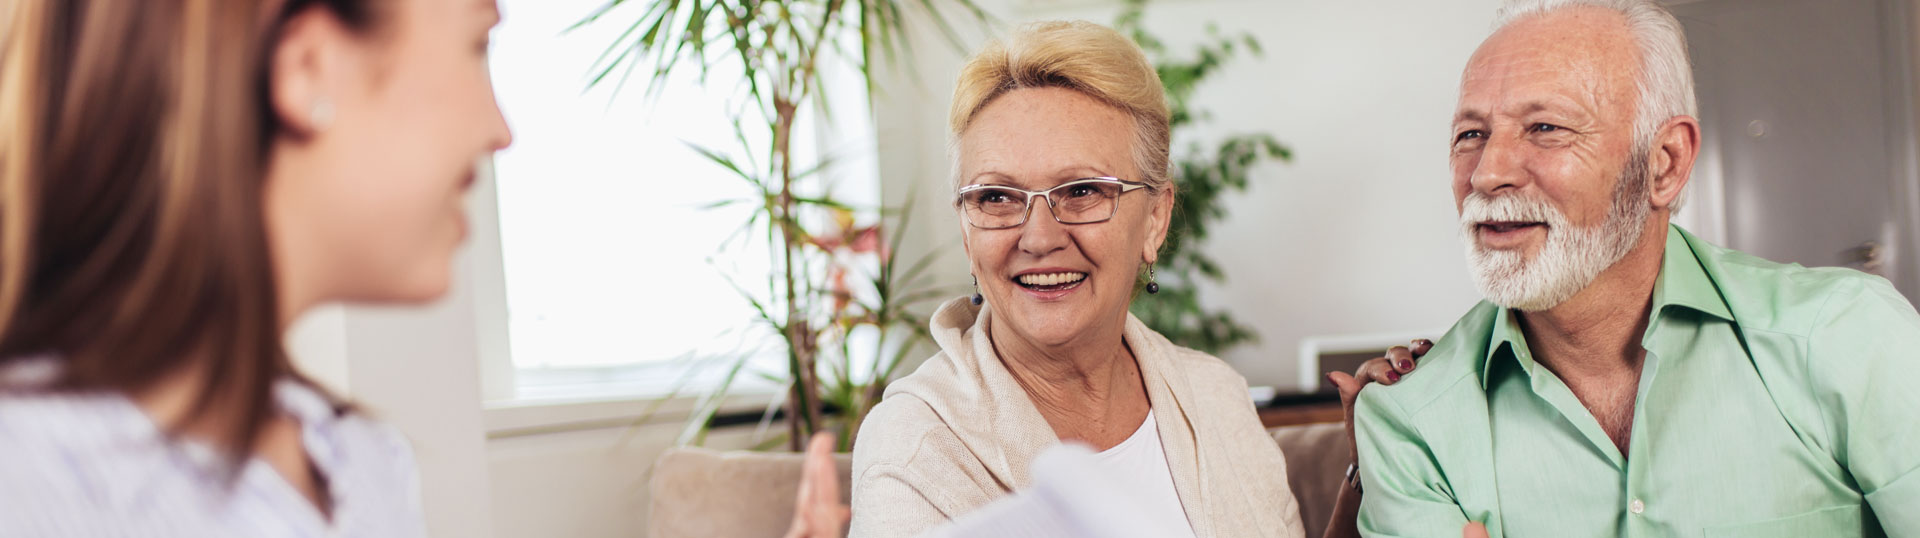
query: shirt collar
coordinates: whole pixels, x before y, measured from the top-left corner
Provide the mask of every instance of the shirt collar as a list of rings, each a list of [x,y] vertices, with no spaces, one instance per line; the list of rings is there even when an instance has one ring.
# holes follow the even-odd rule
[[[1704,266],[1698,252],[1692,246],[1693,236],[1677,226],[1670,224],[1661,275],[1654,289],[1652,317],[1655,322],[1671,307],[1684,307],[1729,321],[1736,320],[1720,291],[1720,286]]]
[[[1489,342],[1480,372],[1480,382],[1482,390],[1488,389],[1490,375],[1499,356],[1510,356],[1524,370],[1531,376],[1534,363],[1530,355],[1530,348],[1526,345],[1525,336],[1518,323],[1518,319],[1512,315],[1512,310],[1507,308],[1497,308],[1494,318]]]
[[[1649,330],[1658,325],[1667,311],[1674,307],[1685,308],[1730,321],[1735,320],[1714,279],[1703,266],[1699,256],[1690,243],[1692,235],[1675,225],[1669,224],[1661,273],[1655,284]],[[1511,309],[1499,308],[1495,314],[1489,342],[1480,373],[1481,388],[1485,390],[1496,359],[1504,354],[1510,356],[1531,377],[1535,364],[1518,321]]]

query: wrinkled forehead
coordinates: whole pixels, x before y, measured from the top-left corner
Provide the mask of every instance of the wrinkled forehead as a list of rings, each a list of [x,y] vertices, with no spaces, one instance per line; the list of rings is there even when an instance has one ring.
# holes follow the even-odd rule
[[[1610,10],[1583,7],[1566,9],[1522,19],[1504,27],[1485,40],[1470,59],[1461,77],[1460,111],[1500,114],[1554,100],[1578,102],[1599,112],[1610,110],[1630,114],[1641,68],[1640,54],[1624,16]]]

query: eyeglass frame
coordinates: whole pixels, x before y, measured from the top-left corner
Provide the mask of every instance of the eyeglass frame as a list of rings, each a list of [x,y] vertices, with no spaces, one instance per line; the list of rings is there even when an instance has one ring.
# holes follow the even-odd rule
[[[984,230],[1001,230],[1021,227],[1029,220],[1032,210],[1032,200],[1037,196],[1047,199],[1050,214],[1057,223],[1068,225],[1093,224],[1109,221],[1117,214],[1119,197],[1134,190],[1145,189],[1156,191],[1155,187],[1147,183],[1131,181],[1109,176],[1098,176],[1071,180],[1047,189],[1036,191],[1031,191],[1010,186],[993,184],[975,184],[964,186],[957,191],[954,198],[955,205],[960,207],[963,219],[970,226]],[[1114,196],[1115,203],[1107,216],[1097,220],[1071,223],[1060,220],[1050,193],[1057,190],[1086,183],[1118,183],[1122,190]],[[1025,194],[1025,207],[1019,222],[1001,227],[984,227],[976,224],[966,217],[966,212],[964,196],[968,193],[987,189],[999,189]]]

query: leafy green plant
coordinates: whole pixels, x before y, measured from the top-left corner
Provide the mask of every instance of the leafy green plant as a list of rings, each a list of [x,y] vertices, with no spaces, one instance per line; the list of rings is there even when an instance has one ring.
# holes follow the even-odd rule
[[[893,369],[927,331],[908,307],[947,292],[929,290],[922,280],[931,258],[905,264],[893,258],[906,220],[885,210],[855,208],[834,199],[834,160],[795,150],[795,134],[810,114],[816,121],[830,115],[822,71],[834,62],[849,62],[861,72],[871,93],[877,69],[908,48],[905,33],[910,15],[926,17],[958,44],[948,11],[986,22],[989,16],[971,0],[613,0],[575,25],[608,24],[624,4],[645,4],[596,63],[593,84],[623,84],[640,68],[653,89],[670,75],[694,68],[709,91],[728,91],[741,104],[733,114],[737,148],[696,148],[721,170],[753,187],[751,199],[724,201],[756,208],[742,229],[771,250],[773,270],[762,286],[736,282],[736,287],[751,301],[760,321],[774,330],[785,344],[786,370],[776,374],[787,387],[783,405],[788,433],[780,440],[795,451],[812,432],[843,429],[843,448],[850,447],[861,417],[878,400]],[[704,394],[682,441],[697,443],[750,357],[732,360],[721,386]],[[877,331],[870,350],[870,383],[855,375],[855,332]],[[892,243],[881,232],[892,214]],[[737,74],[738,85],[723,83]]]
[[[1224,311],[1206,309],[1198,301],[1197,286],[1201,280],[1224,283],[1226,277],[1217,263],[1198,248],[1208,236],[1211,225],[1226,215],[1221,198],[1248,188],[1252,167],[1267,161],[1290,161],[1291,150],[1268,133],[1235,134],[1207,145],[1200,141],[1186,140],[1192,126],[1209,118],[1207,111],[1193,107],[1193,91],[1238,54],[1261,55],[1259,44],[1251,35],[1224,36],[1209,26],[1208,41],[1198,46],[1192,57],[1174,57],[1166,45],[1144,28],[1147,0],[1128,0],[1114,27],[1138,43],[1157,67],[1172,109],[1172,124],[1176,144],[1185,143],[1186,147],[1175,152],[1172,174],[1179,193],[1156,274],[1160,292],[1137,297],[1130,309],[1143,323],[1180,345],[1215,354],[1257,338],[1257,334]]]

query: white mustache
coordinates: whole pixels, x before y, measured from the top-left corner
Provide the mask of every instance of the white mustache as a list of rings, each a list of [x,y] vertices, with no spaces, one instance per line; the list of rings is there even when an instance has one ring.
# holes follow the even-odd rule
[[[1564,216],[1545,199],[1532,195],[1522,195],[1516,194],[1491,197],[1476,191],[1468,194],[1462,205],[1460,213],[1460,221],[1464,229],[1470,231],[1481,222],[1545,222],[1551,227],[1562,227],[1566,222]]]

